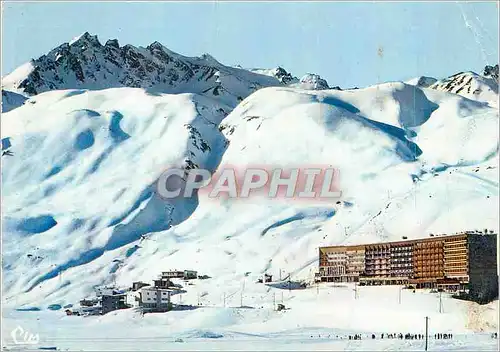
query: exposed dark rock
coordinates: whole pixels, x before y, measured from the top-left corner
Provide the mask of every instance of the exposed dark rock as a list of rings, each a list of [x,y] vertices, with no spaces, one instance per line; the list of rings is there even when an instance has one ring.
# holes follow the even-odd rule
[[[484,69],[483,75],[487,77],[489,77],[494,78],[498,83],[499,75],[499,66],[497,63],[495,66],[491,66],[487,65]]]
[[[110,39],[106,41],[105,46],[108,46],[118,48],[120,47],[119,44],[118,40],[116,39]]]
[[[240,69],[224,66],[208,54],[192,58],[173,53],[159,42],[154,42],[145,48],[128,45],[120,46],[117,39],[107,40],[103,46],[96,37],[87,32],[72,41],[61,45],[31,62],[34,67],[20,83],[6,89],[18,88],[29,95],[35,95],[46,91],[58,89],[101,89],[119,87],[135,87],[167,93],[193,93],[204,94],[233,107],[254,91],[263,87],[283,85],[294,78],[282,68],[278,68],[276,77],[267,76]]]

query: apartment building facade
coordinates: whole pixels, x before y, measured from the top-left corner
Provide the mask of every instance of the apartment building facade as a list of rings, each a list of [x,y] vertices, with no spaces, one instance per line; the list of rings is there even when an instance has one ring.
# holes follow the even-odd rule
[[[364,246],[350,246],[346,251],[346,256],[347,260],[345,274],[347,282],[355,282],[360,275],[364,272],[366,263],[366,251]]]
[[[332,278],[327,281],[340,281],[345,276],[347,263],[347,248],[344,246],[338,246],[336,247],[320,248],[320,254],[319,258],[320,264],[319,266],[320,276],[330,278]]]
[[[171,295],[172,291],[165,288],[147,286],[143,287],[139,290],[139,305],[143,310],[148,311],[152,311],[161,312],[169,310],[170,308]]]
[[[380,279],[372,283],[377,284],[385,284],[390,276],[391,258],[390,245],[386,243],[382,243],[378,244],[371,244],[365,246],[365,272],[360,274],[363,282],[368,281],[371,277],[376,277]]]
[[[406,242],[393,242],[390,246],[390,275],[393,283],[398,284],[406,284],[408,280],[412,275],[413,271],[413,260],[414,244]]]
[[[426,239],[418,241],[418,239],[414,244],[413,261],[413,276],[411,282],[423,287],[431,287],[437,284],[437,280],[444,279],[444,240],[437,237],[434,238]],[[464,262],[466,262],[466,258],[464,258]]]
[[[366,285],[409,284],[416,288],[440,288],[457,291],[461,290],[467,291],[470,297],[477,301],[488,301],[498,296],[497,247],[497,234],[468,231],[454,235],[435,236],[422,239],[350,246],[319,247],[319,272],[316,276],[317,281],[326,282],[359,282]]]
[[[468,278],[468,268],[467,264],[468,250],[468,243],[466,234],[456,236],[452,236],[445,238],[443,250],[444,260],[444,277],[455,279],[461,281],[466,281]]]

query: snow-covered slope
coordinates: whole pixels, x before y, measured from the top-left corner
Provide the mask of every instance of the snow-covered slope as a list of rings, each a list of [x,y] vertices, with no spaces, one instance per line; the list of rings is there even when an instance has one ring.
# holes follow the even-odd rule
[[[177,203],[163,202],[154,192],[156,178],[170,165],[198,166],[214,170],[225,147],[225,141],[217,128],[224,115],[218,104],[202,96],[189,94],[172,95],[152,94],[137,88],[118,88],[101,91],[58,91],[43,93],[31,98],[29,103],[2,116],[2,139],[8,139],[13,156],[4,156],[2,166],[2,189],[5,268],[10,272],[24,271],[24,278],[19,281],[13,276],[6,279],[10,290],[29,290],[62,271],[92,261],[105,251],[121,247],[137,240],[146,233],[163,230],[186,219],[196,207],[196,199],[181,200]]]
[[[18,89],[21,83],[33,72],[35,67],[33,66],[34,62],[30,61],[18,67],[13,71],[5,76],[2,77],[2,90],[6,89],[18,92],[19,93],[23,93],[23,89]]]
[[[204,304],[218,306],[149,317],[151,324],[175,324],[174,334],[198,334],[203,327],[229,331],[235,326],[243,332],[283,330],[322,328],[355,330],[394,329],[392,322],[367,319],[362,313],[368,311],[371,317],[389,314],[392,304],[374,308],[385,292],[396,295],[397,288],[367,293],[363,308],[347,298],[350,288],[336,294],[336,307],[317,314],[307,315],[332,300],[315,298],[309,289],[289,293],[286,303],[293,310],[277,318],[272,310],[227,311],[222,304],[244,294],[246,307],[269,307],[281,290],[253,283],[264,272],[310,281],[316,271],[318,246],[423,237],[428,234],[487,228],[498,231],[499,196],[498,171],[498,108],[448,92],[397,82],[344,91],[317,86],[319,77],[309,81],[316,90],[286,87],[270,72],[263,74],[223,66],[208,57],[188,60],[155,45],[139,50],[109,42],[103,47],[92,37],[85,35],[11,74],[5,81],[18,89],[36,89],[26,103],[1,116],[2,144],[13,153],[2,157],[3,305],[5,314],[16,321],[19,307],[47,308],[49,304],[74,304],[92,292],[93,286],[112,283],[127,287],[135,280],[149,281],[168,268],[193,269],[211,277],[186,286],[182,301],[195,306],[202,296]],[[219,170],[229,166],[242,169],[250,165],[273,167],[331,166],[340,169],[341,200],[312,202],[254,197],[242,200],[213,199],[202,193],[192,198],[166,201],[157,195],[155,185],[161,173],[171,165]],[[452,301],[446,316],[432,317],[441,330],[464,332],[498,328],[498,303],[487,316],[475,315],[471,325],[470,302]],[[408,308],[392,316],[407,329],[416,329],[416,321],[431,313],[433,298],[413,299],[418,309]],[[132,312],[119,312],[95,321],[95,332],[119,321],[123,334],[148,325]],[[117,50],[127,53],[109,79],[111,88],[101,85],[110,60],[92,59]],[[140,76],[141,69],[165,53],[162,77],[179,78],[158,84],[154,75]],[[75,53],[87,59],[82,82],[74,79],[79,71],[72,64]],[[139,88],[120,87],[128,76]],[[238,103],[235,97],[265,86]],[[226,94],[214,94],[213,84],[220,84]],[[334,312],[343,316],[339,321],[330,319]],[[219,72],[219,81],[206,72]],[[128,59],[139,53],[147,59]],[[271,319],[274,325],[262,325]]]
[[[250,69],[250,71],[269,76],[277,78],[283,84],[293,88],[309,90],[320,90],[329,89],[327,81],[316,74],[309,73],[303,76],[300,80],[296,77],[293,76],[281,67],[278,67],[274,69]],[[338,87],[335,88],[339,89]]]
[[[224,295],[202,296],[199,300],[204,305],[181,311],[172,311],[165,314],[147,314],[143,316],[130,310],[112,312],[100,317],[81,318],[50,311],[30,312],[6,312],[2,322],[2,334],[7,341],[12,330],[21,325],[25,331],[38,333],[40,338],[38,346],[53,346],[60,350],[111,350],[188,351],[199,350],[288,351],[292,350],[337,351],[348,350],[371,351],[424,350],[424,339],[414,340],[389,338],[388,334],[425,334],[424,316],[430,317],[428,350],[433,351],[498,351],[498,340],[490,338],[495,326],[486,323],[498,319],[498,306],[494,303],[481,306],[453,299],[443,293],[440,301],[439,295],[421,291],[401,290],[397,287],[358,287],[356,297],[353,285],[327,284],[301,291],[267,291],[263,285],[252,285],[247,281],[243,296],[234,287],[228,287],[224,307]],[[213,292],[202,280],[193,280],[187,290],[193,292],[195,297],[184,294],[173,296],[174,303],[196,301],[196,293]],[[277,302],[282,303],[289,309],[282,311],[273,310],[273,299]],[[453,333],[453,339],[435,339],[435,333]],[[354,341],[348,339],[355,334],[360,334],[363,339]],[[441,300],[442,314],[438,309]]]
[[[3,90],[2,91],[2,112],[7,112],[16,108],[24,104],[24,103],[28,98],[23,95],[14,92]]]
[[[156,41],[145,48],[130,45],[120,46],[117,40],[109,40],[102,46],[97,37],[86,33],[68,43],[62,44],[41,57],[22,66],[2,79],[2,88],[31,95],[51,90],[70,89],[100,89],[118,87],[136,87],[145,88],[155,92],[170,93],[199,93],[218,100],[232,107],[251,93],[261,87],[281,85],[277,78],[223,65],[207,54],[200,57],[186,57],[171,51]]]
[[[428,232],[457,231],[472,227],[498,229],[498,110],[449,93],[420,89],[401,83],[392,83],[351,91],[305,91],[288,88],[269,88],[260,90],[245,100],[224,120],[220,128],[230,142],[229,146],[217,127],[225,115],[213,101],[202,96],[189,94],[175,95],[151,94],[141,89],[123,88],[98,91],[55,91],[37,95],[32,102],[5,114],[2,119],[2,138],[9,138],[14,156],[4,157],[2,171],[3,183],[4,269],[4,288],[7,299],[16,297],[15,305],[74,300],[88,292],[92,286],[115,279],[123,284],[136,280],[152,278],[162,269],[174,266],[200,268],[215,279],[211,282],[239,281],[245,272],[260,273],[264,270],[275,272],[279,267],[306,278],[315,269],[318,245],[423,236]],[[243,166],[250,164],[291,166],[313,164],[333,165],[341,170],[341,186],[345,198],[338,204],[310,204],[252,199],[245,201],[224,201],[202,197],[171,204],[156,197],[152,186],[162,171],[170,164],[196,165],[213,169],[219,164]],[[81,277],[88,270],[95,274]]]
[[[498,81],[491,77],[487,77],[479,75],[473,72],[461,72],[446,78],[438,81],[431,85],[430,88],[453,93],[475,100],[488,103],[490,106],[498,107],[498,101],[499,97],[498,92]]]
[[[449,77],[439,80],[432,77],[422,76],[411,79],[404,83],[422,88],[428,88],[445,91],[463,96],[470,99],[485,102],[494,107],[498,107],[498,64],[494,66],[486,66],[482,76],[473,72],[460,72]]]
[[[240,105],[223,121],[224,131],[231,143],[221,163],[232,165],[243,159],[248,164],[292,165],[313,164],[332,165],[340,169],[344,201],[354,205],[348,210],[337,213],[330,223],[338,227],[327,235],[334,236],[333,243],[338,242],[342,225],[352,228],[348,241],[354,236],[361,241],[363,236],[372,236],[371,240],[381,240],[376,234],[381,230],[384,237],[396,239],[403,235],[418,237],[430,231],[459,231],[468,222],[457,220],[444,226],[440,222],[448,222],[452,212],[477,214],[472,218],[487,227],[498,227],[496,211],[499,207],[491,199],[498,199],[497,165],[498,161],[498,110],[484,107],[476,102],[430,90],[422,90],[400,83],[391,83],[359,90],[322,92],[298,91],[281,88],[270,88],[257,92]],[[493,208],[481,215],[473,208],[476,203],[486,203]],[[472,186],[484,172],[486,189]],[[477,173],[471,174],[472,166],[485,164]],[[375,223],[360,221],[369,219],[379,213]],[[471,188],[465,187],[462,182],[470,182]],[[475,180],[462,181],[470,176]],[[417,199],[422,205],[415,207]],[[454,182],[457,188],[455,195],[453,187]]]

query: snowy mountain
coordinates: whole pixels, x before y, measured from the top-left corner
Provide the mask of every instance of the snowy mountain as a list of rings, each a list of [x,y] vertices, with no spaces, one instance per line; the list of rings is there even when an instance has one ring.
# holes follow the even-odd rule
[[[486,66],[482,76],[473,72],[460,72],[449,77],[439,80],[432,77],[422,76],[411,79],[404,83],[423,88],[429,88],[448,92],[461,95],[470,99],[488,103],[492,106],[498,107],[498,64],[494,66]]]
[[[292,309],[283,313],[268,309],[283,291],[254,283],[265,271],[279,278],[283,271],[295,279],[311,282],[317,267],[318,246],[361,243],[424,237],[429,233],[449,233],[473,228],[499,230],[498,108],[461,96],[471,89],[471,98],[490,99],[486,78],[469,73],[432,84],[432,89],[397,81],[354,90],[327,89],[328,83],[315,74],[297,82],[276,70],[256,72],[224,66],[208,56],[187,59],[157,44],[140,49],[108,41],[104,46],[87,34],[14,71],[3,82],[5,87],[32,95],[25,103],[1,116],[2,147],[13,153],[2,157],[3,309],[8,324],[5,335],[22,320],[24,327],[42,329],[49,341],[77,348],[81,341],[94,341],[86,329],[102,337],[100,343],[112,335],[122,344],[127,335],[151,340],[150,331],[188,339],[206,336],[235,336],[239,332],[269,338],[280,331],[308,335],[312,329],[385,332],[402,326],[409,331],[420,331],[424,316],[430,316],[435,327],[453,332],[494,331],[498,326],[498,301],[484,308],[450,298],[444,315],[435,311],[436,298],[427,293],[403,295],[409,303],[396,310],[390,297],[397,297],[398,288],[361,292],[361,300],[353,300],[351,287],[324,288],[323,296],[314,288],[285,293],[286,305]],[[204,192],[187,199],[166,200],[157,195],[156,185],[162,173],[171,165],[215,171],[230,167],[240,170],[252,164],[286,168],[319,165],[340,168],[341,200],[316,202],[264,198],[234,199],[211,198]],[[186,285],[180,301],[193,306],[202,301],[197,309],[141,317],[130,311],[79,320],[46,310],[49,305],[75,304],[99,285],[115,283],[125,288],[135,281],[150,281],[169,268],[195,269],[211,278]],[[63,341],[51,326],[74,326]],[[42,310],[29,316],[15,309]],[[53,322],[39,327],[38,316]]]
[[[299,80],[297,77],[293,76],[281,67],[278,67],[274,69],[250,69],[250,71],[269,76],[277,78],[280,82],[287,86],[299,89],[312,90],[339,89],[339,87],[329,87],[327,81],[316,74],[309,73],[305,75]]]
[[[277,78],[280,82],[286,85],[296,83],[300,81],[290,73],[285,70],[285,69],[281,67],[276,67],[278,68],[270,69],[258,69],[260,68],[249,69],[249,71],[269,76]]]
[[[153,274],[146,267],[197,266],[217,277],[238,280],[242,272],[275,271],[281,265],[294,273],[307,276],[316,264],[317,245],[399,238],[402,234],[416,238],[430,231],[457,231],[470,226],[469,217],[478,228],[497,228],[498,200],[498,111],[450,93],[415,88],[399,82],[351,91],[308,91],[285,88],[263,88],[245,100],[227,117],[212,100],[198,94],[152,94],[140,88],[124,88],[93,91],[74,90],[45,92],[31,98],[30,102],[4,115],[2,119],[2,139],[8,138],[14,156],[4,157],[2,170],[3,188],[4,263],[9,269],[4,276],[6,297],[16,297],[16,303],[37,301],[44,304],[55,299],[75,299],[96,284],[115,278],[123,283]],[[341,168],[345,207],[337,204],[290,204],[273,201],[225,202],[206,198],[181,200],[174,204],[158,198],[152,186],[168,165],[196,165],[214,170],[218,166],[257,164],[272,165],[326,164]],[[116,258],[123,262],[118,271],[112,270]],[[82,277],[82,271],[95,270],[96,275]],[[142,235],[151,236],[155,241],[141,242]],[[349,229],[347,238],[338,227],[342,225]],[[245,242],[245,250],[234,249]],[[139,246],[134,255],[126,254]],[[65,280],[56,279],[61,272]],[[421,206],[413,208],[416,200]]]
[[[461,72],[446,78],[438,81],[431,85],[430,88],[461,95],[467,98],[490,104],[491,106],[498,107],[498,80],[490,76],[482,76],[472,72]]]
[[[329,87],[327,81],[316,74],[310,74],[310,73],[303,76],[298,84],[292,84],[291,86],[295,88],[297,88],[309,90],[322,90],[329,89]]]
[[[127,87],[144,88],[155,92],[170,93],[198,93],[218,100],[225,104],[233,107],[254,91],[262,87],[279,85],[282,83],[277,78],[223,65],[207,54],[200,57],[186,57],[173,52],[156,41],[145,48],[130,45],[120,46],[117,40],[108,40],[103,46],[96,37],[86,32],[72,41],[61,45],[42,56],[22,66],[2,79],[2,88],[30,95],[34,95],[51,90],[72,89],[101,89],[119,87]]]

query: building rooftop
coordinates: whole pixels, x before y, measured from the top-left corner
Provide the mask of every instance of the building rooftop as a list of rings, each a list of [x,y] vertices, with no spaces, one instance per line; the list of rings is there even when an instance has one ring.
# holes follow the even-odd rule
[[[164,287],[145,286],[140,289],[141,290],[147,290],[154,291],[158,290],[169,291],[173,292],[176,291],[176,290]]]
[[[469,235],[474,235],[495,236],[498,234],[494,233],[490,233],[482,232],[475,230],[477,231],[466,231],[448,235],[449,234],[435,235],[431,234],[430,233],[431,237],[427,237],[412,239],[407,239],[396,241],[383,242],[373,243],[345,245],[339,245],[323,246],[319,248],[321,249],[348,248],[354,250],[372,246],[398,245],[412,244],[418,242],[427,242],[438,241],[444,239],[452,239],[461,237]]]

